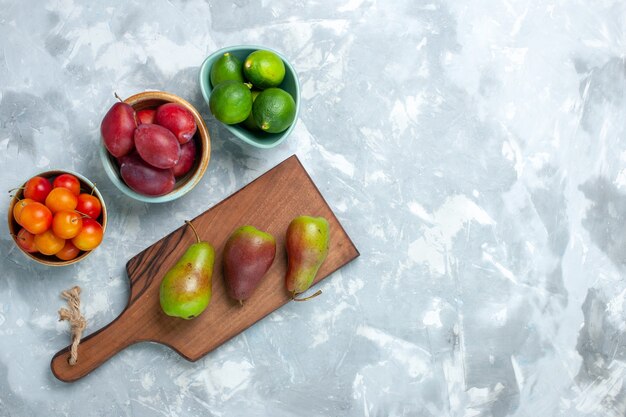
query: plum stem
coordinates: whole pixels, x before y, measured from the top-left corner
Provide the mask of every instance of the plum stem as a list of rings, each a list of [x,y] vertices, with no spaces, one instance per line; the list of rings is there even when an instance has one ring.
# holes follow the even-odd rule
[[[27,240],[24,237],[20,236],[19,236],[16,234],[11,233],[11,237],[12,236],[16,239],[18,239],[23,241]]]
[[[117,93],[118,92],[114,92],[114,96],[121,102],[123,103],[123,101]]]
[[[243,307],[244,303],[244,301],[240,299],[238,301],[240,306]]]
[[[314,298],[322,294],[322,291],[320,290],[309,296],[304,298],[296,298],[297,293],[296,295],[295,289],[292,293],[292,300],[295,301],[306,301]]]
[[[74,211],[80,214],[82,218],[87,218],[91,216],[87,215],[87,214],[75,209]]]
[[[185,222],[192,230],[194,234],[196,239],[196,243],[200,243],[201,241],[197,232],[197,231],[191,222],[187,220],[185,220]]]

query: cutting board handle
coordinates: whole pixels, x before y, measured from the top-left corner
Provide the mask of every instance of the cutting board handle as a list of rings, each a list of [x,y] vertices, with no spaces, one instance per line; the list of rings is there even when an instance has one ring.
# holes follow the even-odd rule
[[[69,346],[59,352],[52,358],[51,369],[54,375],[59,379],[65,382],[72,382],[86,375],[125,348],[141,340],[142,322],[134,318],[132,313],[127,309],[111,323],[92,334],[82,339],[78,347],[78,359],[75,365],[69,365],[70,350]]]

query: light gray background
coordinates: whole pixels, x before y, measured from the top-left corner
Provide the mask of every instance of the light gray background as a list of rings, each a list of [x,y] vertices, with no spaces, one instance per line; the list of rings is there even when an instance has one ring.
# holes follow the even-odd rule
[[[238,0],[234,2],[171,1],[141,2],[1,1],[0,6],[0,190],[10,190],[37,172],[52,168],[74,169],[97,182],[109,208],[110,222],[104,243],[87,261],[64,269],[43,268],[23,257],[14,247],[4,222],[0,222],[0,416],[300,416],[623,416],[626,412],[625,270],[626,266],[626,129],[625,4],[617,1],[381,1],[363,0],[303,2]],[[69,342],[67,324],[56,322],[61,290],[80,284],[90,333],[112,321],[123,308],[129,292],[123,266],[130,257],[294,153],[299,156],[362,253],[360,258],[322,283],[323,295],[312,302],[288,305],[196,363],[188,363],[163,345],[141,344],[127,349],[82,381],[65,385],[49,373],[50,356]],[[132,201],[112,187],[97,157],[100,121],[113,99],[114,90],[124,97],[148,89],[161,89],[186,97],[202,111],[211,132],[213,153],[205,178],[188,196],[170,204],[148,205]],[[220,47],[247,42],[281,50],[298,70],[303,91],[300,118],[290,139],[274,150],[260,150],[241,144],[212,118],[197,86],[198,67],[208,54]],[[1,201],[3,219],[9,200],[6,192]]]

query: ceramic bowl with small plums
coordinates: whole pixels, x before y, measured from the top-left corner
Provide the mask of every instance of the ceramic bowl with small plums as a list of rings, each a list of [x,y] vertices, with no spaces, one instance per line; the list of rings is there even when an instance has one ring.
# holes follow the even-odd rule
[[[37,174],[14,190],[8,213],[8,229],[18,249],[30,259],[47,266],[62,266],[74,264],[89,256],[102,242],[107,224],[107,210],[102,196],[94,184],[80,173],[64,170],[52,170]]]
[[[181,197],[193,189],[199,182],[208,167],[211,151],[210,138],[207,127],[198,111],[188,102],[180,97],[170,93],[159,91],[145,91],[113,104],[104,117],[101,123],[101,140],[100,155],[106,174],[118,189],[131,198],[148,203],[159,203],[171,201]]]

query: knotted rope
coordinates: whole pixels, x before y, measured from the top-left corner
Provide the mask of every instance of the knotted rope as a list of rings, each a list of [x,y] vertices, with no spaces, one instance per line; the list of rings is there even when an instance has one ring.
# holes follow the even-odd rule
[[[63,291],[61,295],[67,302],[69,309],[63,308],[59,309],[59,321],[67,320],[70,324],[71,332],[71,338],[72,342],[70,352],[69,365],[76,365],[78,357],[78,346],[80,342],[82,334],[86,327],[87,323],[86,319],[80,314],[80,287],[76,286],[69,290]]]

